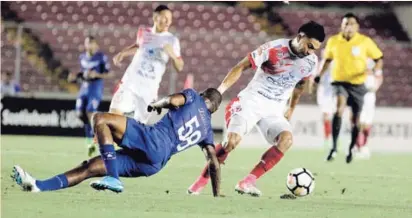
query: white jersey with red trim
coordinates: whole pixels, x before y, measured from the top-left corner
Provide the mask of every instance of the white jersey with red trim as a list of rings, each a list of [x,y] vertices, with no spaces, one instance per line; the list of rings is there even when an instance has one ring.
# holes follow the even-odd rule
[[[169,32],[155,33],[152,28],[139,28],[137,35],[137,39],[136,43],[139,45],[139,49],[134,56],[132,61],[128,67],[121,81],[122,88],[129,89],[136,94],[144,98],[148,102],[150,102],[157,97],[159,85],[166,69],[166,65],[169,60],[169,57],[163,48],[167,44],[171,45],[176,55],[180,57],[180,44],[178,38]]]
[[[318,58],[314,53],[303,58],[299,58],[292,53],[289,43],[291,39],[279,39],[268,42],[262,45],[257,49],[248,55],[252,68],[256,70],[256,72],[253,78],[249,83],[246,88],[241,91],[238,96],[242,99],[259,104],[259,108],[261,108],[263,115],[266,115],[276,113],[283,113],[287,103],[297,83],[303,79],[308,79],[317,70]]]

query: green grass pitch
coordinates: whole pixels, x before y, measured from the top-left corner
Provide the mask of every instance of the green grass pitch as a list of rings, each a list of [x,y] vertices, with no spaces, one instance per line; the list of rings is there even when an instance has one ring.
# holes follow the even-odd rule
[[[26,193],[21,191],[19,187],[12,182],[9,175],[14,164],[18,164],[37,178],[44,179],[70,169],[86,158],[86,153],[83,139],[78,138],[9,136],[2,135],[1,143],[1,217],[8,218],[64,218],[83,217],[116,218],[139,217],[168,218],[197,217],[201,218],[212,217],[246,217],[314,217],[318,218],[367,217],[412,217],[412,154],[373,154],[372,159],[368,161],[355,160],[351,165],[346,165],[342,154],[332,163],[324,163],[324,151],[291,150],[273,170],[261,178],[257,184],[264,195],[259,198],[239,195],[233,191],[237,181],[245,176],[260,158],[264,148],[254,149],[239,149],[231,154],[222,169],[222,186],[225,198],[213,199],[209,185],[201,196],[189,196],[185,194],[186,189],[199,174],[204,162],[203,155],[198,148],[193,148],[174,157],[160,173],[149,178],[124,179],[125,193],[97,192],[89,187],[89,180],[76,187],[55,192],[37,193]],[[279,199],[282,194],[288,193],[285,184],[287,172],[296,167],[306,167],[316,175],[316,187],[313,195],[293,200]]]

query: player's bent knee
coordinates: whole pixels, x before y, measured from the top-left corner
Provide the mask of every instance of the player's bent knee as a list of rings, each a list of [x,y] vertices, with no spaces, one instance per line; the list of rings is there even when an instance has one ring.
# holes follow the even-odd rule
[[[102,124],[106,124],[108,120],[107,117],[108,114],[106,113],[101,112],[97,112],[92,115],[93,126],[95,127]]]
[[[278,145],[277,145],[279,150],[284,153],[285,152],[292,146],[293,142],[293,138],[292,133],[288,131],[284,131],[279,134]]]
[[[124,112],[118,109],[112,108],[110,108],[109,111],[109,113],[120,115],[124,115]]]
[[[229,133],[228,136],[228,138],[226,146],[224,148],[226,152],[229,152],[236,148],[238,144],[239,144],[241,140],[241,136],[239,134],[235,133]]]

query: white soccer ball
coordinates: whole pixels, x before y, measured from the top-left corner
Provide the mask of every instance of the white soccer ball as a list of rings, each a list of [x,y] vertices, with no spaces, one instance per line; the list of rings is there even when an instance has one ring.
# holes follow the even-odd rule
[[[308,195],[313,192],[313,191],[315,187],[315,180],[312,173],[308,170],[304,168],[297,168],[295,169],[294,169],[288,174],[286,184],[288,189],[296,196],[302,197]]]

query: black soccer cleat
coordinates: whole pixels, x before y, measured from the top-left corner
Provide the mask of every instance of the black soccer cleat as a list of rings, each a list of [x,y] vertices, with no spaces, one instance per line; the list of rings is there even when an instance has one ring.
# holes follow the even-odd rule
[[[337,154],[337,151],[333,149],[331,149],[326,159],[326,161],[330,162],[333,161]]]
[[[346,157],[346,162],[347,164],[351,163],[353,159],[353,155],[351,151]]]

